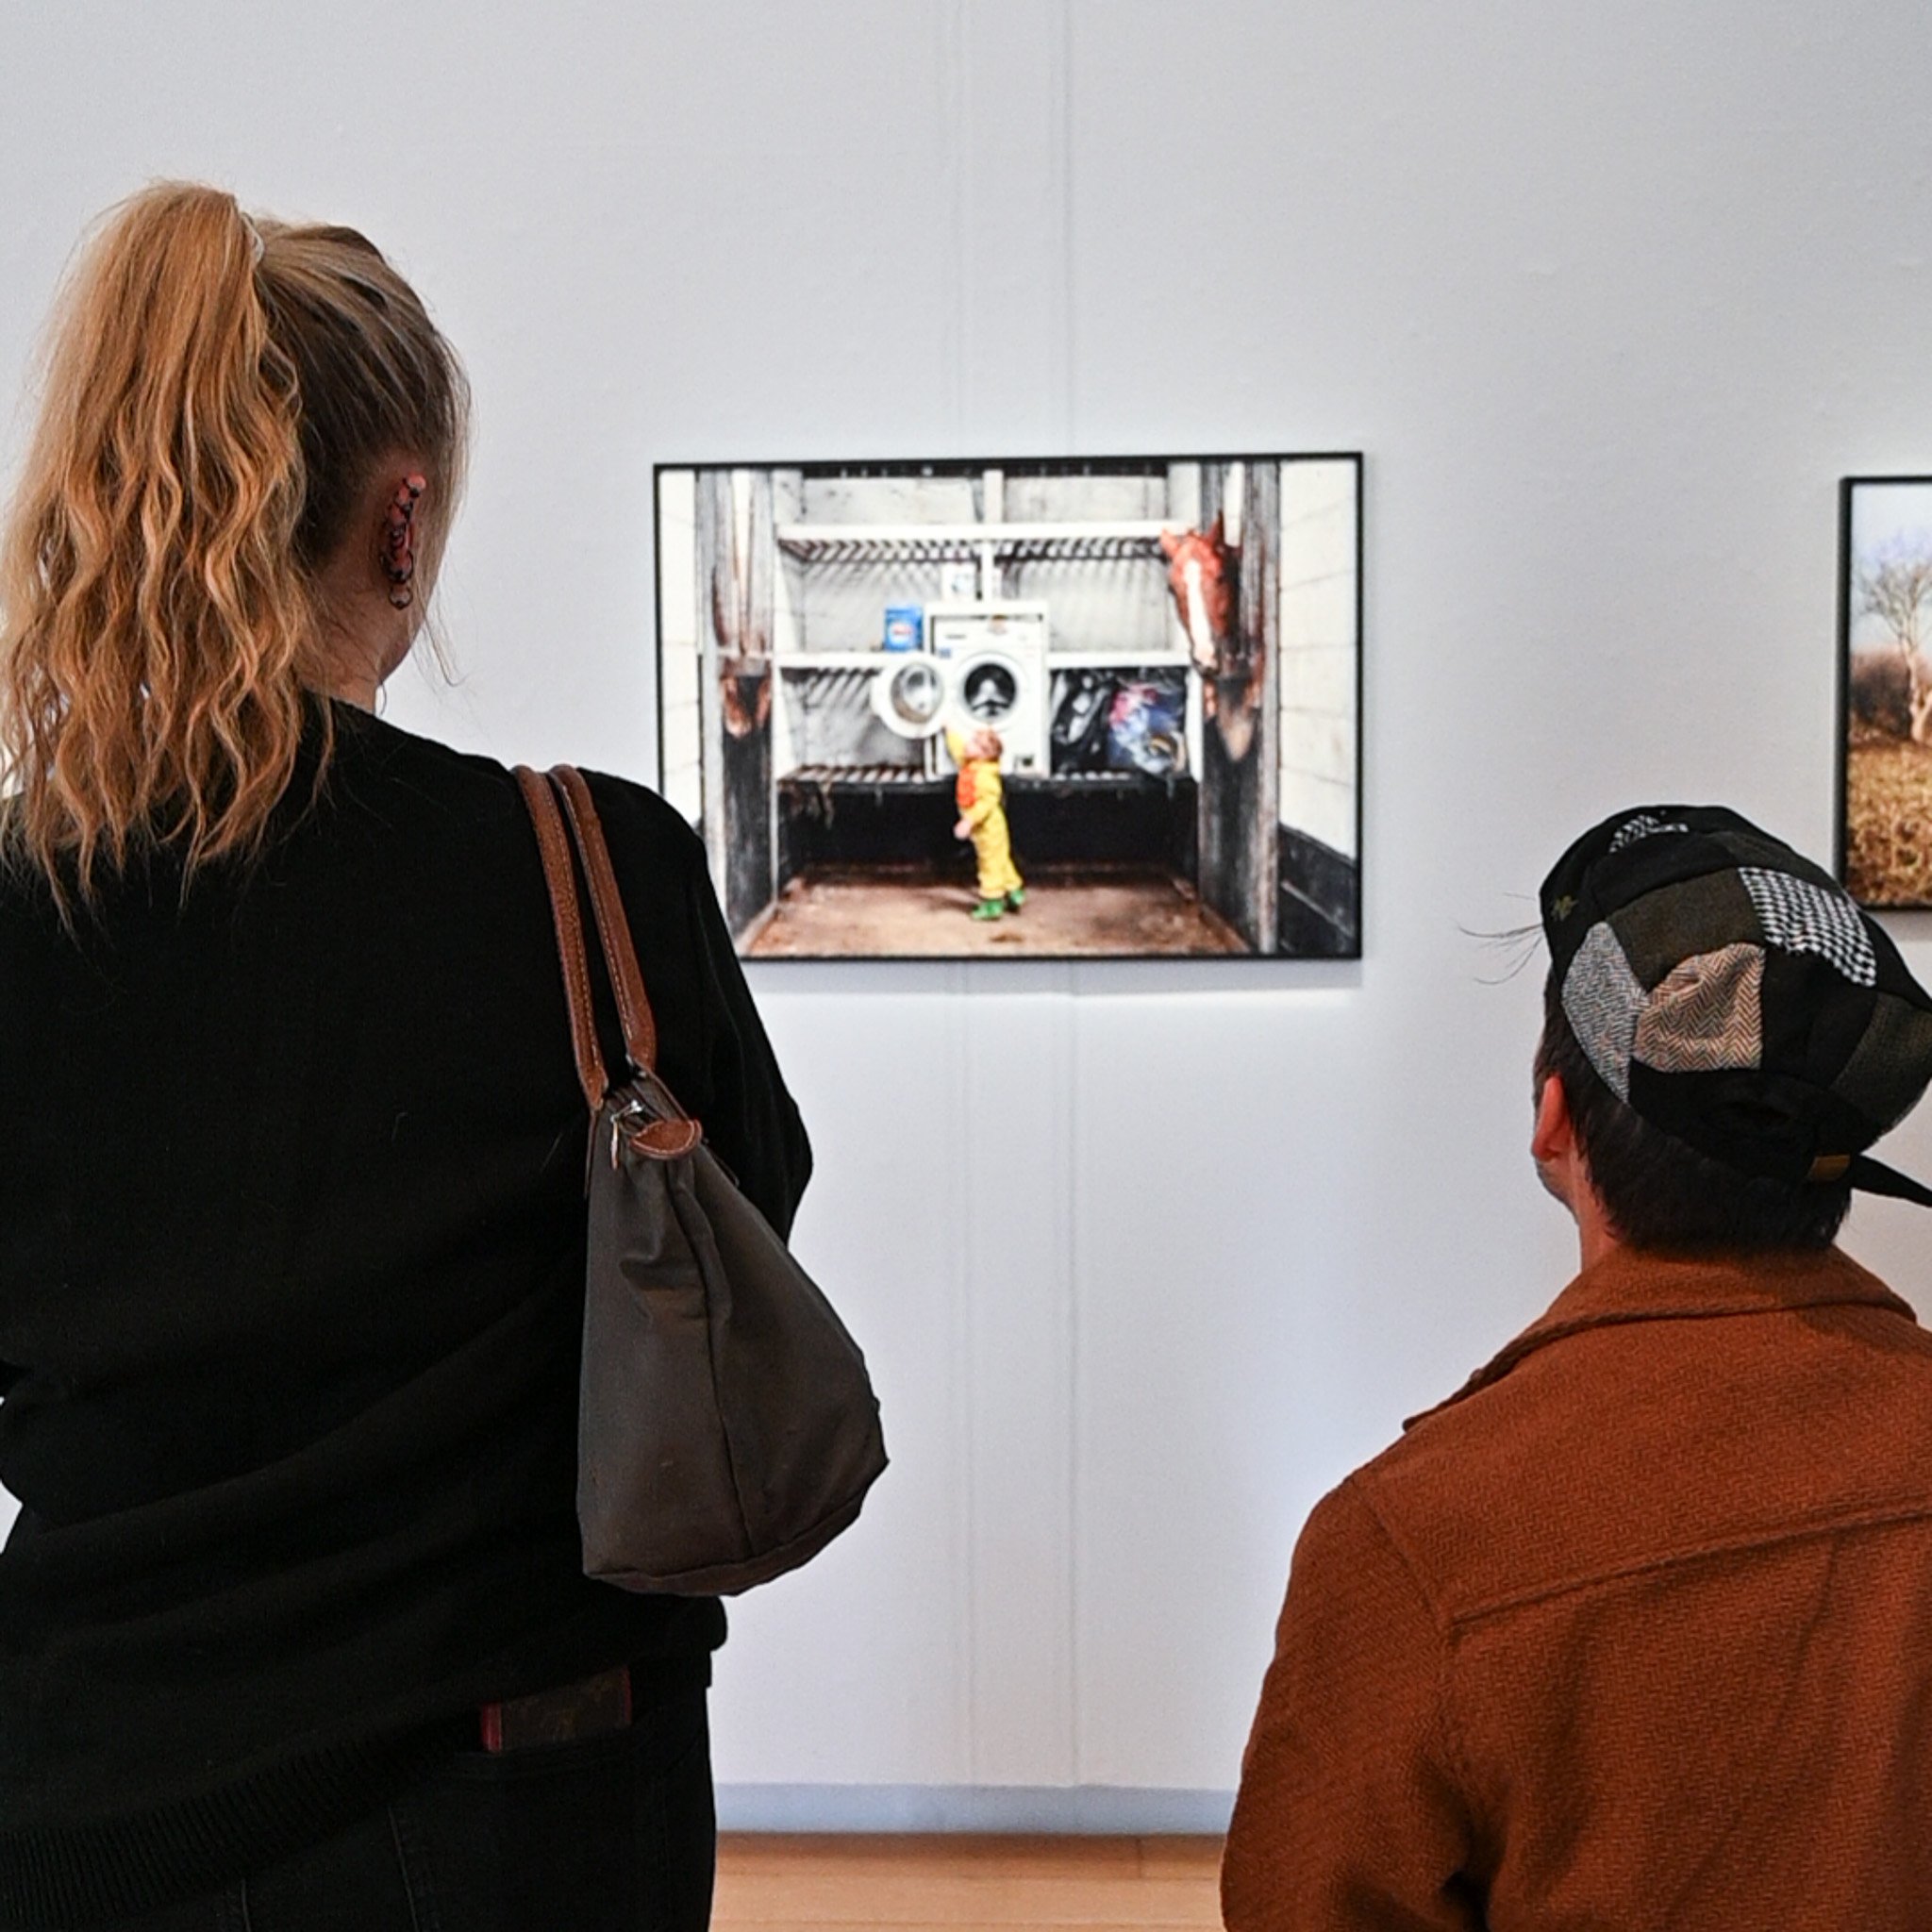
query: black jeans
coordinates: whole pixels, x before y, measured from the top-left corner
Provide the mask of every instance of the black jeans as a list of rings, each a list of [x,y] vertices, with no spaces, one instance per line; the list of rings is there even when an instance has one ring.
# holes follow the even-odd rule
[[[491,1754],[467,1750],[452,1753],[387,1805],[322,1843],[193,1902],[116,1923],[111,1932],[703,1932],[709,1918],[716,1839],[705,1691],[696,1688],[642,1712],[629,1728],[573,1742]]]

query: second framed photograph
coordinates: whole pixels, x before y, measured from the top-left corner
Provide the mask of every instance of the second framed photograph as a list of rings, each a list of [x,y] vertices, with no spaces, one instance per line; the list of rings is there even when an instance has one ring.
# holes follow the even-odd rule
[[[1932,476],[1846,477],[1841,483],[1840,568],[1840,763],[1839,874],[1855,898],[1873,908],[1932,908]]]
[[[1362,462],[1358,455],[1243,455],[1056,460],[665,465],[656,475],[662,790],[703,834],[739,951],[759,958],[1359,957]]]

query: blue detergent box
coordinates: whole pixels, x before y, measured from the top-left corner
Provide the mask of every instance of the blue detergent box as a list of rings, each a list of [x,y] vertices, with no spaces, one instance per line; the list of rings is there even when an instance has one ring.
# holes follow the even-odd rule
[[[923,647],[924,610],[922,606],[895,606],[885,608],[883,648],[890,652],[916,652]]]

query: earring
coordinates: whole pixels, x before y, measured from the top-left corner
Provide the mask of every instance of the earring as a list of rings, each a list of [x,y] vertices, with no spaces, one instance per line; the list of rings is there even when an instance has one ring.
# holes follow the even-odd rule
[[[412,579],[415,566],[412,527],[414,511],[427,481],[421,474],[406,476],[385,512],[382,544],[383,568],[390,581],[389,601],[398,610],[408,608],[413,597]]]

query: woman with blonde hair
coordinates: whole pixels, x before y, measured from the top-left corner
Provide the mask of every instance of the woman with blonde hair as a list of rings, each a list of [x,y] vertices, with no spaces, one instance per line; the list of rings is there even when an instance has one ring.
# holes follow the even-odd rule
[[[714,1601],[629,1595],[582,1576],[573,1496],[586,1135],[538,849],[511,774],[375,718],[375,694],[416,641],[462,479],[467,392],[457,358],[394,267],[355,230],[252,221],[218,191],[163,185],[116,209],[80,261],[57,319],[43,400],[0,552],[0,1483],[23,1507],[0,1560],[0,1925],[284,1928],[703,1926],[708,1915],[713,1830],[704,1695],[724,1617]],[[788,1227],[810,1161],[688,825],[642,787],[591,777],[658,1014],[665,1075],[774,1226]]]

